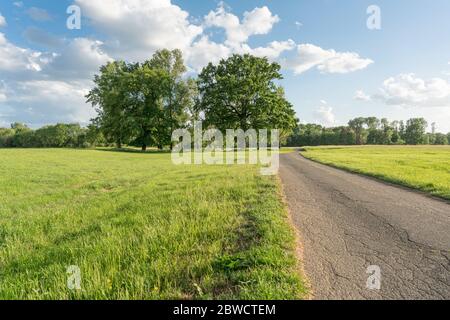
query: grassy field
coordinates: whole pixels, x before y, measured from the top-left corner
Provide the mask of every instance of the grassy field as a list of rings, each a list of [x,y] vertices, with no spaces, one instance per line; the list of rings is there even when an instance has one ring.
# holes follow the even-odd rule
[[[308,147],[303,154],[307,158],[350,171],[364,174],[409,187],[421,190],[443,198],[450,199],[450,147],[446,146],[364,146],[360,147]]]
[[[297,299],[305,296],[305,290],[298,272],[297,260],[294,253],[294,238],[280,194],[277,178],[260,176],[256,166],[172,166],[169,154],[115,152],[104,150],[0,150],[0,299],[212,299],[216,298],[243,299]],[[67,286],[67,268],[73,264],[81,269],[81,290],[69,290]]]

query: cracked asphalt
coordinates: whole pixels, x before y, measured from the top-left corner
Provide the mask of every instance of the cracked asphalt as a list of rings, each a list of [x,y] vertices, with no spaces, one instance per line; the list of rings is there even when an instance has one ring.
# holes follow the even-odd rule
[[[371,178],[349,173],[305,159],[298,152],[280,155],[280,176],[293,220],[300,233],[305,271],[312,287],[313,299],[450,299],[450,203],[414,191],[384,183]],[[366,284],[370,274],[366,273],[367,268],[373,264],[381,268],[381,290],[369,290]]]

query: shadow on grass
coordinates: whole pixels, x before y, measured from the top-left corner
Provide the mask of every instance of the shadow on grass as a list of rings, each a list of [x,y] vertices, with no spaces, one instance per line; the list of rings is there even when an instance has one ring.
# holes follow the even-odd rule
[[[94,149],[97,151],[108,152],[130,153],[143,154],[168,154],[172,152],[169,150],[162,150],[152,149],[144,151],[141,150],[136,148],[126,147],[124,148],[98,148]]]

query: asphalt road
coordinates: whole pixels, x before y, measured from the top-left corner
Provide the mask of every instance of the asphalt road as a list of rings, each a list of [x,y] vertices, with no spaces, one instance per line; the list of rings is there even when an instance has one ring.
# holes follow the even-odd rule
[[[423,194],[358,175],[349,173],[313,162],[304,158],[297,153],[280,155],[280,175],[293,220],[300,233],[305,271],[312,287],[313,298],[318,299],[450,299],[450,203],[429,197]],[[374,280],[375,275],[366,273],[369,266],[379,266],[381,272],[380,289],[367,289],[367,279]],[[377,286],[376,278],[371,284]]]

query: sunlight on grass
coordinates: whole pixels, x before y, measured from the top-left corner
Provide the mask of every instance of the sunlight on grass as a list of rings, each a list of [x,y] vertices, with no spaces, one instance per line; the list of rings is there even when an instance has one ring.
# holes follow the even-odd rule
[[[286,211],[278,193],[279,187],[275,178],[261,177],[257,166],[174,166],[170,160],[170,154],[117,152],[106,150],[57,150],[53,149],[17,150],[0,150],[0,299],[200,299],[217,298],[240,299],[294,299],[304,297],[305,291],[297,272],[293,235],[286,218]],[[67,268],[71,265],[79,266],[82,277],[82,291],[72,291],[67,288]]]
[[[360,147],[307,147],[305,152],[301,153],[306,157],[310,159],[351,171],[368,175],[388,181],[424,191],[436,196],[450,199],[450,147],[446,146],[364,146]]]

